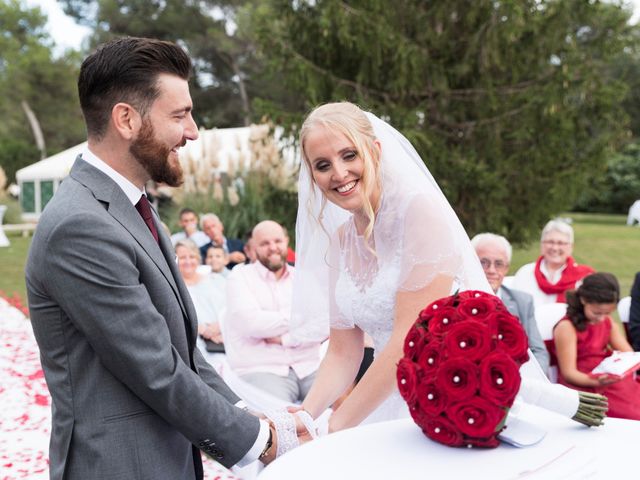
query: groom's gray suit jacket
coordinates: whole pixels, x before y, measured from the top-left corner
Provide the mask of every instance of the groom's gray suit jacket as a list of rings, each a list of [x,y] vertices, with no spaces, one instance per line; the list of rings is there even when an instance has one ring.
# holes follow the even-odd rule
[[[172,247],[156,216],[160,246],[156,242],[139,214],[121,189],[105,174],[78,157],[72,169],[41,216],[30,250],[26,270],[29,305],[34,332],[41,352],[41,361],[52,398],[53,415],[50,450],[50,479],[202,479],[202,465],[196,445],[224,465],[230,466],[239,461],[254,444],[259,430],[259,419],[232,405],[239,400],[203,358],[196,347],[197,319],[188,292],[178,272]]]

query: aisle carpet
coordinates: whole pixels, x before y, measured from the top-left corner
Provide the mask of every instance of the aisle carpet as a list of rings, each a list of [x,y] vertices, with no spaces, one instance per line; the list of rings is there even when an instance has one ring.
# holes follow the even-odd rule
[[[48,479],[48,446],[51,423],[51,411],[50,398],[39,359],[38,347],[35,341],[29,320],[19,311],[0,298],[0,480],[13,480],[17,479],[42,480]],[[228,470],[210,459],[204,459],[205,473],[205,480],[230,480],[237,479]]]

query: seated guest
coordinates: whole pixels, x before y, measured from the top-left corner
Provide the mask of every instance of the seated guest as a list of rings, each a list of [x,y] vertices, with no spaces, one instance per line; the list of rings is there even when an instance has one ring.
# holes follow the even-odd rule
[[[209,246],[206,252],[205,263],[206,265],[210,266],[212,275],[220,275],[226,279],[230,271],[227,267],[229,260],[229,255],[227,254],[222,246]]]
[[[565,303],[565,292],[575,288],[578,281],[594,271],[591,267],[584,265],[578,265],[571,256],[573,247],[574,235],[572,227],[562,220],[551,220],[544,227],[541,237],[541,255],[536,262],[524,265],[516,272],[513,285],[515,289],[524,291],[532,295],[535,304],[552,303],[556,302]]]
[[[628,325],[629,341],[635,351],[640,351],[640,272],[636,274],[631,291],[631,300]]]
[[[227,298],[228,314],[224,329],[227,360],[234,371],[247,382],[281,399],[293,403],[302,401],[310,389],[320,362],[320,343],[292,344],[289,333],[294,269],[286,263],[288,240],[281,225],[272,221],[263,221],[254,228],[252,237],[258,261],[232,270],[227,282]]]
[[[548,374],[549,362],[549,355],[539,332],[535,318],[533,298],[527,293],[506,287],[502,284],[505,276],[509,269],[512,253],[512,247],[505,237],[491,233],[483,233],[475,236],[471,241],[479,258],[488,281],[494,292],[503,302],[510,313],[518,317],[528,337],[529,347],[545,374]]]
[[[209,242],[209,239],[202,231],[198,230],[198,215],[191,209],[185,208],[180,211],[179,218],[179,224],[182,229],[182,231],[175,233],[170,237],[174,248],[179,240],[190,239],[199,247]]]
[[[249,231],[245,237],[244,247],[243,252],[245,253],[246,259],[245,263],[252,263],[256,261],[256,255],[254,246],[252,240],[252,231]]]
[[[589,374],[603,359],[611,355],[612,350],[623,351],[633,351],[618,326],[614,325],[609,315],[616,309],[619,298],[619,288],[617,279],[610,273],[596,273],[585,277],[577,291],[567,292],[567,315],[554,326],[554,340],[559,369],[559,382],[574,389],[602,394],[608,398],[609,409],[606,415],[613,417],[640,420],[640,384],[633,379],[633,375],[628,375],[622,378],[603,374],[594,377]]]
[[[229,239],[224,236],[224,225],[217,215],[212,213],[208,213],[202,216],[201,227],[207,238],[207,242],[200,246],[202,259],[206,258],[207,249],[211,246],[219,246],[223,248],[225,252],[229,255],[227,268],[231,269],[237,264],[245,262],[246,258],[243,250],[244,246],[242,241],[237,239]]]
[[[197,268],[201,263],[200,252],[197,246],[193,241],[187,239],[178,241],[175,248],[178,268],[186,285],[195,308],[198,322],[198,332],[201,337],[211,340],[216,343],[223,343],[219,322],[224,314],[226,299],[224,295],[224,289],[220,289],[220,283],[211,276],[198,273]],[[197,345],[204,351],[204,343],[200,338]],[[220,281],[225,281],[221,277]]]

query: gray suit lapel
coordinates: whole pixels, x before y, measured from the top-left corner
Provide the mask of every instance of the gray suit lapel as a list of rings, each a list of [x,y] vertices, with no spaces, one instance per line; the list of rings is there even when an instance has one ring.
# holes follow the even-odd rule
[[[502,300],[507,310],[513,314],[513,312],[518,312],[518,306],[510,292],[506,287],[502,286],[500,291]]]
[[[156,265],[171,286],[175,293],[185,317],[193,320],[189,322],[189,332],[191,336],[195,335],[194,328],[195,314],[189,315],[183,299],[188,298],[188,293],[179,288],[176,279],[181,278],[175,263],[175,256],[170,241],[159,224],[159,220],[155,212],[156,227],[160,235],[162,248],[167,254],[163,252],[139,214],[124,193],[113,180],[105,174],[83,160],[79,156],[73,166],[70,175],[93,192],[96,199],[106,204],[108,213],[125,228],[140,245]]]

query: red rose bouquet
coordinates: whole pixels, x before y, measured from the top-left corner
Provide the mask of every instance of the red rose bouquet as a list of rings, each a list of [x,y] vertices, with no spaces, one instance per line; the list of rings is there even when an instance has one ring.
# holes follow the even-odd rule
[[[407,335],[404,346],[404,356],[399,363],[397,371],[398,388],[409,407],[413,419],[429,438],[450,446],[496,447],[499,443],[497,436],[504,427],[506,417],[520,387],[521,379],[519,371],[520,365],[528,360],[528,344],[527,337],[518,319],[509,313],[499,297],[480,291],[465,291],[433,302],[422,311]]]

